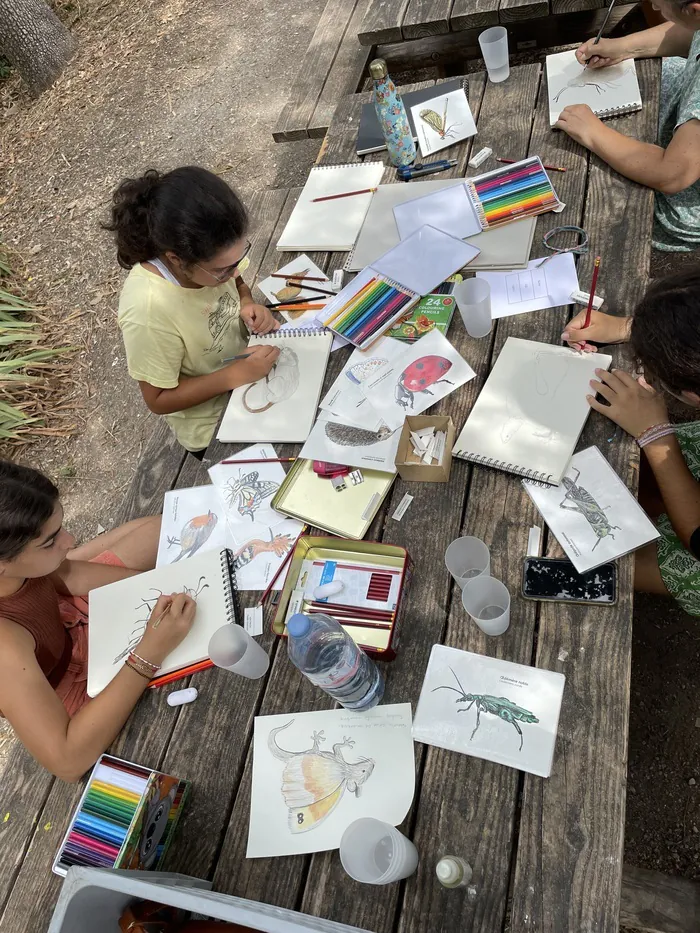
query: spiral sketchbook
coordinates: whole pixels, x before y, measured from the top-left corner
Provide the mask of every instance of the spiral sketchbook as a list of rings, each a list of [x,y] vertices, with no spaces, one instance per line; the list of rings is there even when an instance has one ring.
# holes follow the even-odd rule
[[[595,114],[601,118],[613,117],[637,111],[643,108],[634,60],[629,60],[601,69],[590,69],[578,63],[574,50],[546,56],[546,65],[550,115],[550,127],[555,125],[562,110],[569,105],[587,104]]]
[[[337,199],[315,202],[316,198],[373,188],[379,184],[385,168],[381,161],[355,164],[320,166],[313,167],[277,245],[278,251],[348,251],[352,248],[360,230],[372,198],[372,192]]]
[[[590,411],[587,397],[596,368],[608,369],[613,358],[603,354],[582,354],[568,348],[509,337],[506,342],[454,446],[453,454],[468,461],[519,475],[537,482],[554,485],[561,482]]]
[[[100,693],[121,669],[130,651],[136,649],[159,597],[163,593],[185,592],[197,601],[197,609],[193,626],[183,641],[163,660],[159,677],[208,658],[208,644],[212,634],[226,622],[239,622],[241,617],[238,606],[236,578],[231,551],[223,550],[208,552],[92,590],[89,595],[88,664],[87,693],[92,697]]]
[[[268,345],[279,347],[280,355],[270,372],[257,382],[236,388],[232,393],[217,434],[217,440],[226,443],[265,441],[270,442],[304,442],[311,429],[321,392],[333,336],[320,328],[314,329],[298,328],[251,337],[247,346]]]

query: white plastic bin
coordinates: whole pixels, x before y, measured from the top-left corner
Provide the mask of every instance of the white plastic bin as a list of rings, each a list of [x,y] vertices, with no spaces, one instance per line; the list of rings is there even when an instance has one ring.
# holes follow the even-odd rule
[[[118,919],[126,905],[135,900],[150,900],[183,909],[209,918],[234,922],[267,933],[297,933],[302,930],[311,933],[371,933],[365,930],[265,904],[212,891],[210,882],[179,874],[74,867],[69,869],[47,933],[95,933],[95,922],[98,917],[100,933],[119,933]]]

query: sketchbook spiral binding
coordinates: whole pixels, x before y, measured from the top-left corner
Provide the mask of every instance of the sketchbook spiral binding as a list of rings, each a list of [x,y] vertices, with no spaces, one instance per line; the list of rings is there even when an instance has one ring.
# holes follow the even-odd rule
[[[258,337],[258,340],[281,339],[288,337],[322,336],[328,332],[325,327],[320,326],[309,328],[289,328],[272,332]]]
[[[221,551],[221,562],[222,576],[224,581],[226,609],[226,621],[229,623],[235,623],[243,625],[243,618],[240,606],[238,586],[237,581],[235,559],[231,549],[226,548]]]
[[[466,451],[455,450],[453,455],[469,462],[491,469],[506,472],[520,476],[539,486],[546,487],[557,485],[557,481],[552,478],[552,474],[546,474],[542,472],[526,468],[516,464],[477,454],[472,454]]]
[[[629,104],[616,107],[603,109],[593,109],[594,114],[601,118],[605,118],[625,115],[631,113],[636,112],[643,108],[638,104]]]

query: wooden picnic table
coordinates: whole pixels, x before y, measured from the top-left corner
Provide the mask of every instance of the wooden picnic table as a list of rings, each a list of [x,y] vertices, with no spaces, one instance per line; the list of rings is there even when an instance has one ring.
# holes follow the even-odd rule
[[[360,886],[344,875],[336,852],[271,859],[245,860],[251,781],[253,719],[256,715],[329,708],[332,701],[303,678],[287,659],[285,643],[266,630],[261,642],[272,658],[268,677],[252,682],[218,669],[193,676],[201,695],[193,705],[171,709],[166,696],[183,682],[147,692],[111,750],[116,754],[191,780],[194,789],[165,868],[213,880],[216,890],[307,912],[381,933],[453,933],[533,933],[617,933],[622,873],[632,627],[632,559],[619,561],[619,604],[606,608],[525,601],[520,595],[520,575],[530,527],[543,523],[517,477],[454,460],[449,484],[407,484],[398,479],[366,537],[406,546],[415,563],[396,660],[384,666],[387,702],[417,701],[431,647],[435,642],[565,673],[566,681],[552,775],[543,779],[480,759],[416,744],[416,799],[403,827],[417,845],[421,858],[417,873],[404,883],[384,887]],[[623,179],[564,135],[549,129],[547,95],[539,64],[516,67],[505,84],[491,85],[479,74],[469,76],[469,96],[479,132],[472,144],[515,159],[534,153],[569,170],[553,179],[566,210],[540,217],[533,255],[541,254],[541,233],[559,224],[581,224],[590,233],[592,253],[578,261],[582,288],[589,282],[594,254],[603,255],[600,289],[612,311],[628,311],[645,289],[649,266],[653,201],[651,192]],[[0,932],[41,933],[47,928],[61,882],[49,868],[82,789],[51,778],[17,744],[12,751],[0,792]],[[476,534],[490,545],[493,573],[507,584],[512,595],[511,626],[504,636],[489,639],[468,621],[442,559],[447,544],[461,534]],[[456,320],[448,335],[478,376],[433,408],[461,427],[508,335],[557,343],[571,309],[500,319],[487,339],[471,340]],[[206,467],[183,453],[160,423],[150,441],[124,507],[123,519],[161,511],[164,491],[208,482]],[[300,190],[265,190],[255,201],[250,275],[261,279],[290,258],[274,248]],[[655,140],[659,82],[659,62],[638,63],[644,110],[615,120],[617,128],[644,140]],[[355,161],[355,136],[363,94],[343,99],[330,126],[323,163]],[[609,445],[610,423],[593,413],[579,446],[597,445],[634,490],[638,463],[628,438]],[[446,852],[465,856],[473,866],[478,898],[471,904],[463,890],[442,890],[434,876],[435,861]],[[465,175],[471,140],[445,151],[459,160],[453,175]],[[321,253],[310,257],[329,272],[341,266],[346,255]],[[389,518],[407,490],[416,498],[400,523]],[[344,349],[332,354],[326,383],[334,379],[348,353]],[[206,458],[214,463],[233,450],[213,441]],[[544,528],[547,554],[558,554],[557,544]],[[279,445],[280,456],[293,455],[299,447]],[[257,594],[243,593],[242,603],[253,605]],[[395,181],[395,171],[387,168],[385,182]]]

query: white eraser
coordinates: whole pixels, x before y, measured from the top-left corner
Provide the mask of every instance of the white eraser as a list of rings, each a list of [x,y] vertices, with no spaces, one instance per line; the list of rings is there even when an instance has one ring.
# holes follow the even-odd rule
[[[323,599],[340,593],[344,588],[344,584],[340,581],[332,581],[325,584],[321,584],[313,590],[314,599]]]
[[[473,168],[477,168],[488,158],[492,155],[493,149],[486,147],[484,147],[474,156],[469,160],[468,165]]]
[[[337,269],[333,272],[332,283],[331,287],[335,291],[339,291],[343,286],[343,269]]]
[[[174,692],[168,696],[167,703],[172,707],[183,705],[193,702],[198,697],[198,690],[194,686],[189,688]]]
[[[575,303],[587,306],[589,301],[590,293],[579,290],[577,290],[571,293],[571,298]],[[593,301],[593,307],[596,311],[601,307],[604,301],[602,297],[595,295]]]

